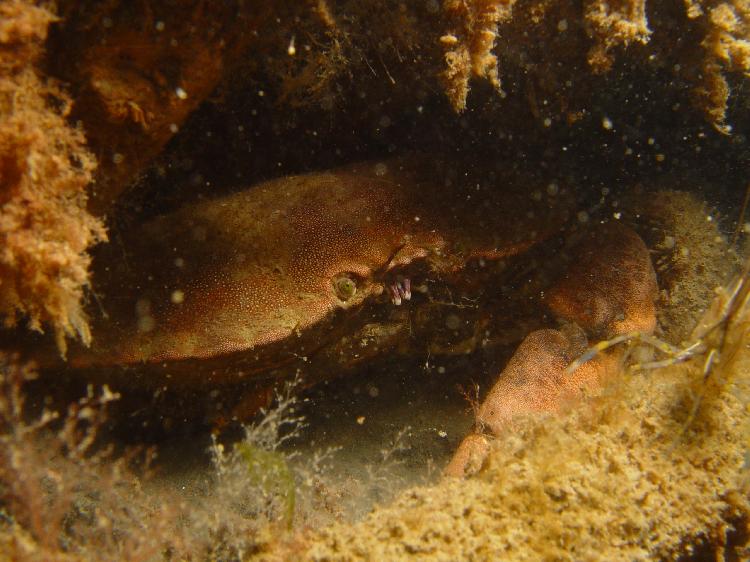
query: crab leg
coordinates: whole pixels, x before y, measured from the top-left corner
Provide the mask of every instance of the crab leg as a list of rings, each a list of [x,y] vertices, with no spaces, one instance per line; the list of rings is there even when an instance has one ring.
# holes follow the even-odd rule
[[[402,301],[409,301],[411,298],[411,285],[409,279],[399,276],[395,282],[388,286],[391,293],[391,300],[394,305],[399,306],[401,305]]]

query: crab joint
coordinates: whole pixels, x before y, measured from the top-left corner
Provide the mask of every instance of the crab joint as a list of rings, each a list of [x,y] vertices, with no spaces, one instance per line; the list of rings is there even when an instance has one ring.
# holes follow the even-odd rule
[[[388,286],[391,293],[391,300],[393,304],[397,306],[401,305],[402,301],[407,301],[411,299],[411,284],[409,279],[399,276],[394,283]]]

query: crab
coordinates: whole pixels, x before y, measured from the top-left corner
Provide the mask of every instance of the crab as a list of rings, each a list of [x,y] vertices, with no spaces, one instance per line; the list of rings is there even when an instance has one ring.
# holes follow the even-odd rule
[[[385,162],[367,162],[325,172],[279,178],[228,196],[200,202],[153,220],[100,251],[95,260],[96,308],[92,309],[94,342],[91,348],[72,346],[66,364],[94,376],[152,388],[187,388],[213,399],[222,388],[221,410],[241,419],[254,413],[278,382],[297,374],[306,386],[353,370],[388,352],[413,356],[464,355],[480,350],[488,353],[524,340],[479,413],[474,441],[525,411],[552,411],[578,395],[601,385],[611,361],[605,353],[581,366],[571,378],[559,373],[592,338],[604,338],[628,329],[653,330],[656,283],[646,247],[635,232],[617,222],[589,229],[568,227],[576,215],[572,190],[511,171],[472,182],[419,157]],[[456,474],[464,472],[474,456],[463,445],[450,469]],[[553,372],[536,364],[546,362],[558,369]]]

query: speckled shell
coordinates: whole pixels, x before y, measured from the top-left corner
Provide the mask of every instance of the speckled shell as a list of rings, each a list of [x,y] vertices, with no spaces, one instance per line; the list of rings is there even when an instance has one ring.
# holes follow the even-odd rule
[[[194,204],[171,215],[156,218],[99,257],[94,283],[103,315],[95,310],[94,342],[90,350],[73,351],[70,361],[75,367],[102,364],[155,363],[242,355],[250,362],[264,347],[286,341],[285,355],[292,354],[297,341],[319,340],[333,325],[343,325],[366,300],[379,299],[389,304],[383,285],[416,262],[428,262],[431,270],[456,270],[473,258],[496,259],[523,251],[538,240],[557,232],[571,207],[563,194],[541,198],[532,196],[533,185],[523,182],[484,186],[481,194],[476,186],[447,186],[441,178],[428,179],[399,163],[367,163],[329,172],[279,178],[222,198]],[[356,294],[344,301],[336,290],[335,281],[345,275],[356,282]]]

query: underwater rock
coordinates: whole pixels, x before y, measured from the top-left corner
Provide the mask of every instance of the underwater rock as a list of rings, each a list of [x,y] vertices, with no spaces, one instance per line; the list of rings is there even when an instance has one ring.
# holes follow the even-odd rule
[[[100,164],[90,206],[98,214],[108,213],[116,199],[129,185],[137,173],[150,164],[198,106],[203,103],[242,56],[249,56],[259,41],[258,32],[275,10],[271,2],[253,2],[251,7],[244,7],[242,2],[224,2],[209,6],[199,1],[181,2],[178,10],[166,3],[139,4],[128,2],[91,3],[75,0],[59,3],[61,24],[52,38],[54,49],[62,49],[66,55],[53,57],[52,64],[55,74],[69,82],[76,100],[74,117],[84,123],[88,141],[99,156]]]

